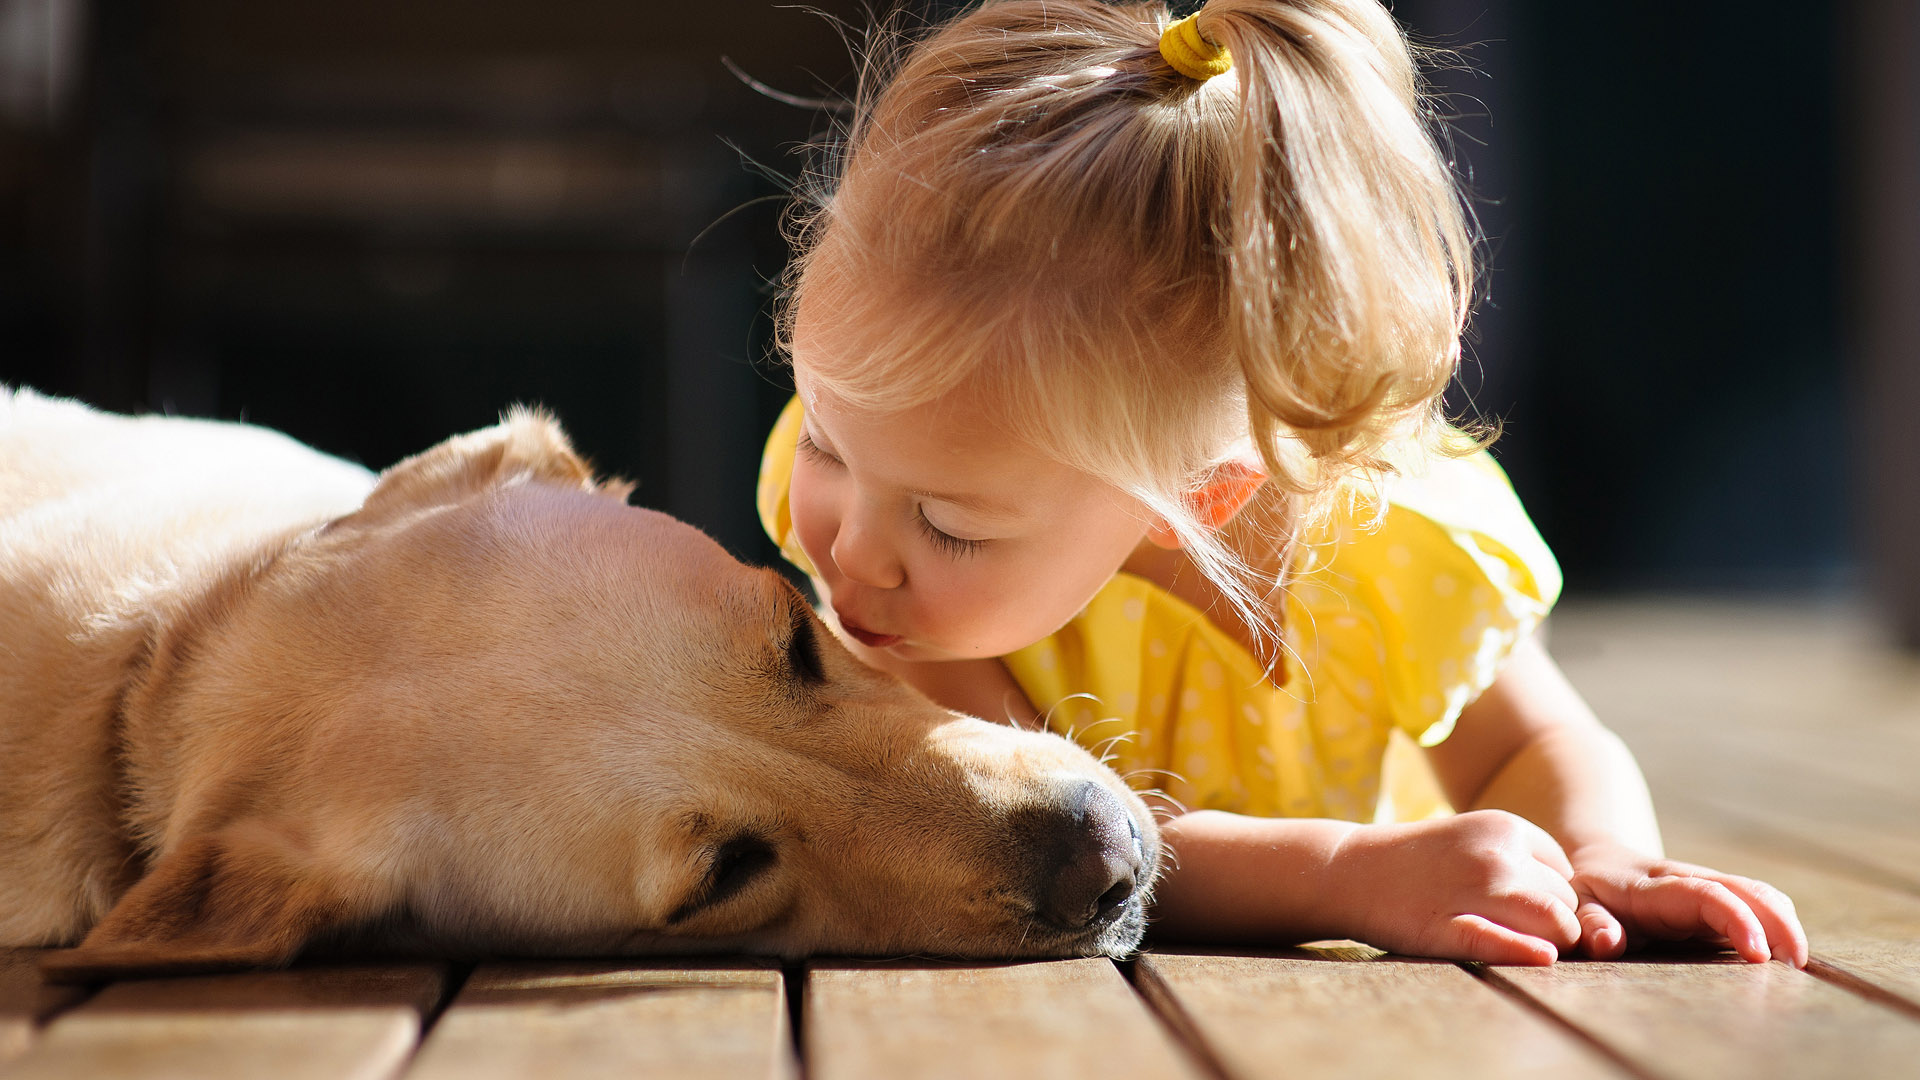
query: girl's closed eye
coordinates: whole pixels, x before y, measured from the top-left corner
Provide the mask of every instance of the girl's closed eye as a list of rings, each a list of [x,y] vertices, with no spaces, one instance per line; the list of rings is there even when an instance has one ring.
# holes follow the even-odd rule
[[[933,545],[955,558],[959,558],[974,554],[986,545],[987,541],[982,539],[968,539],[955,536],[939,528],[926,515],[924,507],[916,507],[916,521],[922,532]]]
[[[988,541],[982,539],[970,539],[954,535],[938,527],[927,517],[924,507],[916,506],[914,511],[915,523],[929,542],[945,553],[956,559],[977,553]],[[840,460],[818,444],[803,426],[796,438],[796,449],[800,455],[818,464],[841,466]]]
[[[817,444],[803,426],[796,439],[796,449],[803,456],[817,463],[830,464],[839,464],[838,459]]]

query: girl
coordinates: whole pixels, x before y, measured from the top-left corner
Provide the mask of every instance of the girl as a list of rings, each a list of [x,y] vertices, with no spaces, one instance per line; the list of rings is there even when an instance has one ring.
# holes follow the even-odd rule
[[[1217,0],[1177,23],[1156,3],[1010,0],[988,4],[933,30],[861,90],[832,191],[804,215],[781,328],[798,393],[768,442],[759,498],[769,532],[809,575],[849,647],[955,710],[1055,728],[1104,751],[1123,773],[1164,789],[1174,870],[1157,886],[1155,922],[1161,933],[1213,940],[1355,938],[1397,952],[1504,963],[1547,963],[1569,951],[1611,959],[1641,938],[1719,939],[1749,960],[1806,963],[1806,941],[1787,898],[1762,883],[1664,859],[1645,785],[1629,752],[1590,715],[1532,633],[1558,593],[1559,572],[1482,443],[1443,424],[1438,399],[1454,373],[1472,285],[1470,234],[1446,164],[1427,132],[1410,48],[1377,0]],[[1453,815],[1399,770],[1395,739],[1419,745]]]

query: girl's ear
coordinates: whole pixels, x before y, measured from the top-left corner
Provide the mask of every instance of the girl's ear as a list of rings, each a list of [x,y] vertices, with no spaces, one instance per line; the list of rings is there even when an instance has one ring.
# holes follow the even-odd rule
[[[299,857],[301,846],[285,831],[263,823],[247,823],[183,843],[157,861],[76,948],[43,953],[38,963],[47,980],[58,982],[85,982],[117,977],[174,974],[285,966],[317,932],[365,917],[367,905],[351,901],[343,882],[322,875]]]
[[[1248,504],[1267,479],[1265,472],[1251,465],[1238,461],[1230,461],[1216,467],[1207,481],[1199,488],[1186,496],[1186,502],[1199,523],[1209,529],[1221,529]],[[1183,542],[1163,518],[1150,524],[1147,538],[1157,546],[1171,550],[1182,548]]]

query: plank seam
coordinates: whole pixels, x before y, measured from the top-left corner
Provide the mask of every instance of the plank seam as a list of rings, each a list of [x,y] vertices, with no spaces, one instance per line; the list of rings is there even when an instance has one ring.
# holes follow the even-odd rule
[[[1147,1009],[1167,1031],[1172,1039],[1209,1080],[1234,1080],[1234,1076],[1201,1034],[1197,1026],[1161,976],[1149,968],[1144,968],[1135,960],[1114,961],[1123,976]]]
[[[1661,1080],[1658,1076],[1587,1030],[1571,1021],[1488,965],[1477,962],[1458,962],[1458,966],[1472,976],[1545,1020],[1575,1040],[1583,1044],[1623,1071],[1640,1080]]]
[[[1912,1019],[1920,1020],[1920,1004],[1894,991],[1882,986],[1843,966],[1819,956],[1812,956],[1806,968],[1808,974],[1848,992],[1901,1013]]]
[[[802,963],[786,963],[781,966],[782,985],[787,1022],[789,1046],[788,1067],[784,1072],[775,1074],[795,1080],[806,1080],[808,1069],[804,1032],[804,1017],[806,970]]]
[[[411,1050],[397,1063],[390,1076],[396,1078],[403,1077],[412,1070],[414,1063],[422,1051],[431,1032],[454,1002],[477,967],[475,963],[450,963],[444,968],[441,991],[434,1003],[421,1014],[418,1031]]]
[[[102,982],[87,984],[65,999],[54,1003],[51,1007],[38,1010],[33,1015],[33,1029],[37,1035],[60,1016],[85,1004],[100,993],[108,984]]]

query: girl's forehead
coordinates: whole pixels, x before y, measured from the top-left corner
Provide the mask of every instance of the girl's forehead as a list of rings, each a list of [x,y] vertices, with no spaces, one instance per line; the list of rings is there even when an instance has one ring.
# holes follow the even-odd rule
[[[999,516],[1032,516],[1060,504],[1117,495],[1102,481],[1050,458],[998,426],[972,390],[961,386],[931,401],[898,410],[866,409],[843,399],[817,381],[796,360],[795,377],[812,436],[853,471],[872,482]]]

